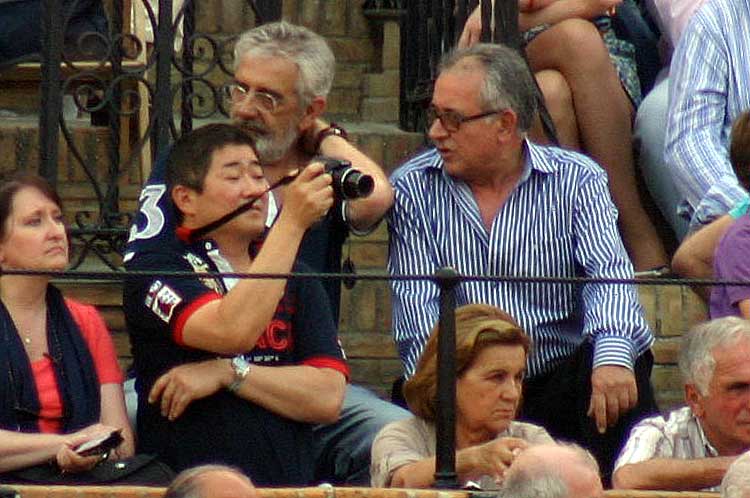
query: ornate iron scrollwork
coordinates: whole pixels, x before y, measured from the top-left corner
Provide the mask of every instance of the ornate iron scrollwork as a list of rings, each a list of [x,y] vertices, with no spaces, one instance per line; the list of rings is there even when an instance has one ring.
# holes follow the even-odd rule
[[[210,120],[228,116],[228,110],[221,96],[221,88],[232,76],[231,47],[235,38],[210,36],[195,31],[195,0],[186,0],[171,20],[170,29],[158,30],[159,12],[171,12],[172,0],[112,0],[108,10],[109,33],[88,31],[79,34],[73,51],[65,42],[65,35],[77,0],[49,0],[44,0],[42,55],[42,107],[40,115],[40,173],[56,185],[59,180],[73,184],[73,189],[89,200],[84,207],[73,213],[70,231],[73,267],[77,268],[85,263],[119,269],[132,215],[123,202],[124,193],[130,194],[132,205],[152,159],[166,145],[164,137],[172,139],[192,128],[193,119]],[[280,17],[281,2],[246,0],[257,24]],[[169,51],[169,64],[159,63],[159,48],[175,47],[175,33],[181,25],[183,33],[181,48]],[[152,44],[131,30],[130,23],[144,22],[154,36]],[[66,147],[67,169],[59,172],[58,136],[61,132]],[[76,105],[63,108],[62,98],[71,100]],[[168,103],[160,96],[171,95]],[[179,129],[174,113],[179,112]]]

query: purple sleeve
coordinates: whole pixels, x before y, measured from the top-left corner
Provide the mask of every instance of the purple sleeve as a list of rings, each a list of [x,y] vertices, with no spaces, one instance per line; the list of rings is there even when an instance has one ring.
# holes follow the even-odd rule
[[[714,277],[720,280],[741,281],[750,282],[750,225],[750,216],[746,215],[739,218],[729,229],[717,246],[714,258]],[[750,298],[750,285],[746,286],[715,286],[712,292],[711,301],[711,314],[712,318],[729,315],[739,315],[738,303]]]

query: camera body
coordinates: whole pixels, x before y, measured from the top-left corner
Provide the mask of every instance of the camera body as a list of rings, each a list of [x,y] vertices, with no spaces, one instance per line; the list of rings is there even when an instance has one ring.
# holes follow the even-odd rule
[[[374,187],[374,181],[372,176],[365,174],[353,167],[349,161],[341,160],[325,156],[317,156],[313,159],[324,163],[326,173],[330,174],[333,179],[332,184],[336,198],[340,200],[350,200],[362,198],[369,196],[372,192]]]

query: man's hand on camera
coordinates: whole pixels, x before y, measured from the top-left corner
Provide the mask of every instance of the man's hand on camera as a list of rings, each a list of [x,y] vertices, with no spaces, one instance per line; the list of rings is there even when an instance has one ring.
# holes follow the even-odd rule
[[[297,223],[300,228],[306,229],[325,215],[333,204],[334,198],[331,175],[325,173],[323,164],[318,161],[313,161],[301,171],[295,180],[288,186],[284,196],[284,202],[281,212],[281,217]]]

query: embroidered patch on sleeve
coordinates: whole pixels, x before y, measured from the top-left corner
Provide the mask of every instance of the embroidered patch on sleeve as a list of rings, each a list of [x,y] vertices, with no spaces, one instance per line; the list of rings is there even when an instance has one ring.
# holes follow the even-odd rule
[[[170,287],[157,280],[149,288],[145,301],[145,305],[158,317],[168,324],[171,319],[175,308],[183,299]]]

